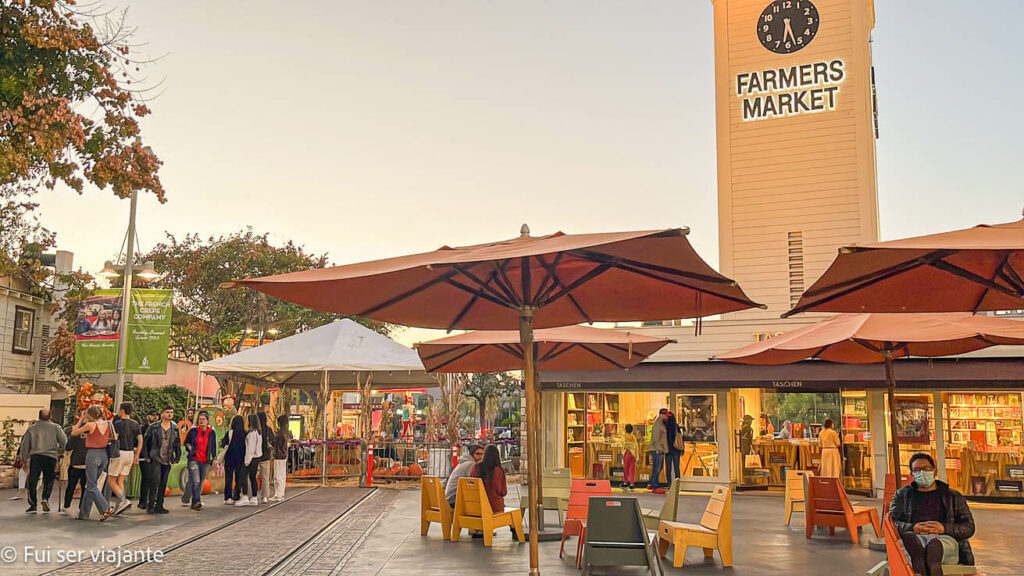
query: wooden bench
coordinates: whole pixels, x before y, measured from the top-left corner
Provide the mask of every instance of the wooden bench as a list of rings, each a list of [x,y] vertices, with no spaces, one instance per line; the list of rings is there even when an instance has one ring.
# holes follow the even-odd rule
[[[662,521],[670,521],[674,522],[677,518],[679,493],[681,483],[679,478],[674,478],[665,496],[665,500],[660,510],[650,509],[642,509],[645,527],[651,531],[656,531]]]
[[[570,536],[578,536],[576,559],[577,568],[581,567],[583,543],[586,530],[589,506],[589,499],[593,496],[612,496],[610,480],[589,480],[573,479],[567,511],[563,525],[563,531],[561,539],[559,558],[563,558],[565,539]]]
[[[913,480],[913,476],[910,474],[903,474],[901,483],[897,486],[894,474],[886,474],[883,493],[883,507],[882,511],[883,515],[887,515],[889,511],[889,506],[894,495],[899,489],[910,484]]]
[[[447,540],[451,537],[453,513],[447,499],[444,496],[444,484],[439,477],[431,476],[422,476],[421,481],[421,535],[426,535],[432,522],[441,524],[443,539]]]
[[[542,510],[558,510],[559,514],[558,519],[560,526],[567,511],[572,479],[570,468],[544,469],[542,476],[542,483],[543,495]],[[528,495],[521,495],[519,506],[524,515],[528,505]]]
[[[731,490],[725,486],[716,486],[699,523],[691,524],[668,521],[661,521],[658,531],[658,556],[665,556],[670,545],[674,546],[673,567],[683,567],[687,547],[694,546],[703,548],[705,558],[712,558],[715,550],[718,550],[724,567],[732,566],[732,539]]]
[[[903,549],[900,535],[890,516],[886,513],[883,525],[889,576],[915,576],[912,566]],[[943,565],[943,575],[948,576],[974,575],[978,574],[975,566],[958,565]]]
[[[793,512],[805,512],[806,497],[805,484],[805,476],[813,476],[812,472],[801,470],[787,470],[785,481],[785,506],[784,510],[786,527],[790,525]]]
[[[835,535],[835,527],[848,528],[853,544],[859,544],[858,530],[860,526],[871,525],[874,529],[877,537],[882,538],[882,531],[878,511],[872,507],[852,506],[847,495],[838,478],[811,476],[807,478],[807,489],[806,538],[811,538],[815,526],[828,526],[830,535]]]
[[[457,542],[463,528],[483,531],[484,546],[492,546],[493,533],[496,529],[506,526],[512,527],[516,532],[516,537],[520,543],[525,541],[521,511],[517,508],[505,508],[497,513],[492,510],[481,478],[459,478],[451,535],[451,540]]]

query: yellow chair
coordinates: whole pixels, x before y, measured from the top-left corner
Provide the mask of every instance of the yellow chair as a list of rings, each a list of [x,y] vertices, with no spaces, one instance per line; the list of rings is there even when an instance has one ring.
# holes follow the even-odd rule
[[[432,476],[421,476],[421,535],[426,535],[429,529],[430,523],[435,522],[441,525],[443,539],[449,539],[451,534],[453,513],[447,499],[444,498],[444,485],[440,478]]]
[[[674,546],[673,567],[682,567],[687,547],[694,546],[703,548],[705,558],[713,558],[714,550],[718,550],[724,567],[732,566],[732,537],[731,492],[727,486],[716,486],[699,524],[690,524],[667,521],[661,521],[658,532],[658,552],[662,557],[666,554],[670,545]]]
[[[785,481],[785,525],[789,527],[793,512],[805,512],[806,508],[805,485],[805,476],[813,476],[813,472],[802,470],[787,470]]]
[[[512,526],[516,531],[516,535],[520,543],[525,542],[521,510],[517,508],[506,508],[498,512],[492,511],[482,480],[478,478],[460,478],[457,491],[456,504],[451,534],[451,540],[457,542],[463,528],[483,531],[484,546],[491,546],[493,538],[493,533],[496,529],[506,526]]]

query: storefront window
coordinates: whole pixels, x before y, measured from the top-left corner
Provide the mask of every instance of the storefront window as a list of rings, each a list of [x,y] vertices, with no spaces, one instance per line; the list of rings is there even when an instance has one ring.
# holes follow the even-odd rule
[[[1024,459],[1021,454],[1022,434],[1022,393],[987,392],[983,393],[958,392],[943,395],[946,449],[946,468],[948,482],[966,495],[997,497],[1022,497],[1024,477]]]
[[[680,476],[718,476],[719,462],[719,452],[716,434],[717,410],[715,394],[699,395],[686,395],[677,395],[676,417],[681,430],[684,448],[680,458]]]

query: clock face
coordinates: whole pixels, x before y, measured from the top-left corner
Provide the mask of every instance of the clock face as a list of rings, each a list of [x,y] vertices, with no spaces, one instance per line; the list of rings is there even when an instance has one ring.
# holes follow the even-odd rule
[[[766,7],[757,21],[757,36],[763,46],[770,51],[781,54],[790,54],[807,46],[816,36],[819,25],[819,15],[816,7],[808,0],[775,0]]]

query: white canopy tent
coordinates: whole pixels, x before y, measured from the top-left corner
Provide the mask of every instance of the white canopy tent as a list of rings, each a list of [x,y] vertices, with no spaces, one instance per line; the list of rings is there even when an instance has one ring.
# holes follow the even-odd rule
[[[350,390],[369,394],[371,383],[374,389],[401,389],[435,387],[439,384],[436,379],[425,372],[421,360],[416,352],[352,320],[343,319],[326,325],[267,344],[200,364],[199,373],[253,382],[262,388],[285,386],[319,390],[319,401],[326,403],[331,390]],[[325,432],[327,425],[327,411],[323,410]]]

